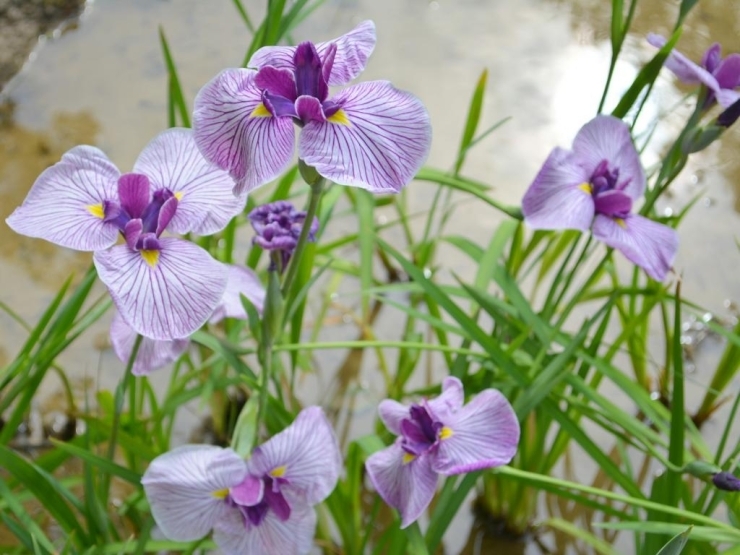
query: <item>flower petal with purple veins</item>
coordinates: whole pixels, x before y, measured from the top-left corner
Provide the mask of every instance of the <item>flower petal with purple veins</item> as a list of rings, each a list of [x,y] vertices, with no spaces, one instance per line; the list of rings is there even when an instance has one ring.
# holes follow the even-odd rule
[[[78,146],[65,153],[60,161],[45,170],[36,180],[23,203],[5,221],[17,233],[31,237],[44,239],[61,246],[82,251],[94,251],[108,248],[116,242],[118,235],[116,226],[105,222],[104,204],[117,198],[117,183],[120,173],[100,149],[88,146]]]
[[[395,400],[387,399],[380,402],[378,409],[379,416],[388,430],[397,435],[401,435],[401,429],[402,421],[410,417],[409,407],[405,406]]]
[[[291,117],[274,117],[263,107],[261,92],[254,83],[256,71],[244,69],[228,69],[223,71],[202,88],[196,97],[193,118],[195,141],[205,158],[230,174],[236,182],[234,193],[238,195],[252,190],[274,179],[286,169],[293,156],[295,140],[294,126]]]
[[[291,425],[255,450],[252,457],[248,462],[249,473],[256,476],[268,476],[281,482],[281,491],[288,489],[300,492],[308,503],[313,504],[319,503],[328,496],[335,487],[342,464],[342,460],[336,437],[331,426],[320,407],[309,407],[302,410]]]
[[[610,169],[619,169],[618,188],[634,200],[638,199],[644,192],[646,181],[638,153],[633,144],[629,127],[626,123],[615,117],[601,114],[585,124],[578,132],[573,143],[573,152],[578,162],[583,165],[589,174],[593,173],[602,162],[606,161]]]
[[[372,21],[368,20],[362,22],[351,31],[333,40],[316,44],[316,48],[323,63],[326,63],[330,45],[334,44],[336,48],[332,61],[330,75],[326,83],[330,86],[344,86],[359,75],[364,69],[368,59],[374,50],[376,39],[375,25]],[[259,49],[250,59],[247,66],[251,68],[261,68],[265,66],[295,70],[294,55],[297,47],[283,46],[268,46]]]
[[[519,442],[520,428],[516,415],[508,401],[499,391],[487,389],[475,396],[461,409],[445,422],[446,427],[440,436],[437,454],[431,465],[435,471],[447,475],[456,474],[508,464],[515,453]]]
[[[678,247],[678,237],[676,231],[669,227],[638,215],[631,215],[623,219],[597,215],[593,227],[593,235],[609,246],[621,251],[630,261],[644,269],[647,274],[654,279],[660,281],[664,280],[673,263]]]
[[[139,347],[131,373],[138,376],[146,375],[171,363],[186,351],[190,343],[189,339],[161,340],[155,340],[147,338],[143,338]],[[117,356],[122,362],[127,363],[132,353],[137,334],[123,319],[117,311],[111,323],[110,336],[112,347]]]
[[[232,218],[243,210],[246,203],[246,195],[242,194],[235,197],[232,191],[234,182],[227,172],[219,168],[205,159],[196,146],[193,131],[189,129],[173,128],[159,134],[144,148],[134,165],[134,171],[148,176],[154,190],[166,188],[172,192],[178,200],[177,209],[169,227],[171,231],[181,234],[192,232],[201,235],[208,235],[222,230]]]
[[[185,445],[159,456],[152,461],[140,481],[144,487],[155,521],[167,538],[178,541],[194,541],[204,536],[232,510],[223,500],[229,488],[241,482],[246,474],[246,464],[234,451],[213,446],[199,445]]]
[[[239,319],[247,319],[247,314],[242,303],[241,295],[245,296],[255,307],[259,313],[262,313],[266,293],[262,284],[254,272],[248,268],[235,265],[228,265],[228,274],[225,292],[218,306],[209,319],[209,323],[216,323],[227,317]]]
[[[174,238],[161,238],[159,242],[160,249],[156,251],[134,251],[126,246],[117,246],[107,251],[97,251],[94,256],[94,262],[100,278],[107,287],[122,317],[137,333],[153,339],[174,339],[187,337],[199,328],[211,315],[223,296],[227,279],[226,267],[211,257],[207,251],[190,242]]]
[[[342,107],[325,122],[312,121],[306,124],[299,137],[299,156],[306,164],[315,168],[324,177],[339,184],[361,187],[376,193],[397,193],[412,179],[426,159],[431,144],[431,125],[427,111],[418,99],[409,93],[398,90],[385,80],[358,84],[343,90],[331,100]]]
[[[316,526],[316,517],[314,509],[306,503],[290,499],[291,512],[290,519],[283,521],[273,512],[269,510],[257,526],[247,522],[239,511],[233,510],[226,513],[223,519],[216,523],[213,536],[214,540],[223,555],[273,555],[277,554],[294,555],[305,555],[311,550]]]
[[[431,501],[435,493],[438,479],[432,467],[429,455],[422,455],[411,460],[401,446],[399,438],[392,446],[372,454],[366,461],[366,468],[368,475],[376,490],[388,505],[397,509],[401,516],[401,528],[405,528],[416,521]]]
[[[591,174],[579,164],[574,154],[564,149],[554,148],[523,197],[522,208],[526,224],[533,229],[567,229],[588,230],[592,222],[594,214],[594,203],[588,183]]]
[[[303,123],[313,122],[322,123],[326,122],[326,117],[323,109],[318,99],[314,97],[305,95],[297,98],[295,105],[295,110],[297,115]]]

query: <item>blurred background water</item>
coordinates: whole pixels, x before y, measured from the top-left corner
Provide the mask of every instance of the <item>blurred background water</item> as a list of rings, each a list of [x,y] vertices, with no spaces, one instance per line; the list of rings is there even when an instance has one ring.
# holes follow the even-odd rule
[[[463,174],[495,187],[492,195],[502,202],[516,204],[553,146],[569,146],[576,131],[596,113],[610,59],[609,32],[610,0],[329,0],[292,36],[296,40],[327,40],[347,31],[364,18],[376,21],[379,42],[361,80],[386,79],[420,97],[430,111],[435,133],[428,164],[445,169],[453,165],[470,96],[482,69],[488,68],[489,77],[480,130],[507,116],[512,119],[472,150]],[[0,113],[0,219],[4,219],[22,201],[38,174],[75,144],[97,144],[124,172],[151,138],[166,127],[167,80],[157,32],[160,25],[166,32],[189,105],[199,88],[223,68],[240,66],[251,37],[230,0],[97,0],[87,4],[80,20],[40,41],[21,70],[4,88]],[[681,247],[675,267],[683,278],[682,294],[721,318],[733,318],[733,302],[740,300],[740,224],[740,132],[736,128],[707,150],[693,157],[660,210],[679,210],[697,195],[701,198],[680,227]],[[15,234],[0,223],[0,300],[34,323],[71,271],[80,274],[89,266],[90,254],[73,252]],[[668,35],[675,19],[678,1],[652,0],[640,2],[606,105],[608,112],[654,50],[644,40],[648,31]],[[697,61],[712,42],[719,41],[727,51],[740,51],[740,3],[717,0],[701,0],[686,24],[678,48]],[[107,318],[73,344],[59,362],[83,386],[114,388],[124,368],[106,346]],[[675,136],[688,107],[681,101],[685,92],[665,70],[641,121],[665,117],[643,159],[648,167],[659,159],[668,140]],[[486,243],[502,218],[487,206],[467,202],[464,217],[451,220],[450,231]],[[6,315],[0,312],[0,366],[10,360],[26,333]],[[456,554],[468,540],[465,553],[489,553],[478,527],[466,541],[471,517],[463,514],[448,549]],[[410,204],[418,210],[428,206],[433,191],[430,185],[415,182],[408,187]],[[445,265],[464,277],[475,271],[470,261],[452,252]],[[699,369],[690,377],[688,403],[700,396],[709,380]],[[258,21],[263,1],[251,0],[244,4]],[[184,435],[199,421],[194,413],[179,425]],[[514,544],[512,553],[539,552],[536,547]],[[57,386],[50,379],[43,390],[52,394]],[[721,344],[708,347],[710,358]]]

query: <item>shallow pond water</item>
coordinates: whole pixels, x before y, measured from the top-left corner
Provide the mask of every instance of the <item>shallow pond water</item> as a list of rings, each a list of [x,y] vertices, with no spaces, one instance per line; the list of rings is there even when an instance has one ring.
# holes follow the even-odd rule
[[[577,129],[595,114],[609,63],[609,0],[330,0],[295,32],[294,39],[324,40],[339,35],[363,19],[376,21],[379,42],[362,80],[387,79],[419,96],[429,109],[436,134],[428,164],[444,169],[453,165],[470,95],[482,69],[489,68],[489,82],[480,130],[509,115],[512,119],[470,152],[464,174],[493,186],[496,199],[515,205],[552,147],[569,145]],[[166,32],[189,103],[201,86],[223,68],[240,65],[250,38],[230,0],[131,0],[90,2],[76,29],[45,41],[5,90],[0,122],[0,220],[20,204],[37,175],[75,144],[86,143],[102,147],[121,169],[131,167],[140,149],[166,125],[166,75],[157,34],[159,25]],[[740,301],[740,252],[734,240],[740,235],[740,135],[736,128],[717,145],[694,157],[676,183],[672,196],[660,209],[677,210],[698,194],[700,200],[680,227],[681,247],[675,267],[683,279],[683,294],[721,317],[730,316],[726,301]],[[0,300],[34,323],[67,275],[86,270],[91,256],[63,250],[42,241],[20,237],[0,223]],[[696,60],[715,39],[731,51],[740,51],[740,7],[731,1],[702,0],[688,21],[679,48]],[[667,35],[675,19],[676,1],[641,1],[607,104],[608,109],[654,51],[643,38],[650,31]],[[83,336],[59,360],[83,388],[90,380],[99,388],[114,388],[124,368],[106,346],[108,317]],[[448,231],[487,242],[501,218],[488,207],[467,202],[464,216],[451,221]],[[682,93],[669,73],[663,73],[645,118],[663,116],[679,105]],[[0,312],[0,365],[10,359],[26,333]],[[470,516],[462,513],[447,545],[450,553],[461,552],[470,526]],[[432,191],[428,184],[414,183],[408,189],[410,203],[418,209],[428,206]],[[474,271],[470,262],[451,250],[445,264],[464,278]],[[698,371],[690,378],[688,402],[699,400],[709,378]],[[670,135],[657,135],[644,161],[654,163]],[[198,421],[198,414],[185,414],[178,426],[183,440]],[[334,338],[353,337],[357,332],[340,322],[326,332]],[[488,553],[480,545],[478,529],[474,529],[464,553]],[[259,18],[262,3],[254,0],[244,3]],[[381,329],[394,329],[390,319],[381,315]],[[51,378],[42,389],[51,394],[58,387]],[[524,553],[525,546],[515,545],[513,553]],[[362,431],[362,424],[351,427],[350,434]],[[326,366],[340,359],[330,355]],[[526,553],[538,552],[531,544]]]

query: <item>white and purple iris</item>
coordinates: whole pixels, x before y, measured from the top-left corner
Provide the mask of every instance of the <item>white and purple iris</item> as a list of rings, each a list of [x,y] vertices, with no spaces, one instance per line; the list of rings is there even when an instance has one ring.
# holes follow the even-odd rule
[[[720,105],[725,108],[740,100],[740,91],[736,90],[740,85],[740,54],[734,53],[722,58],[721,53],[721,46],[715,42],[704,54],[700,64],[696,64],[683,54],[675,50],[671,51],[665,62],[664,66],[671,70],[683,83],[691,85],[703,84],[710,91],[705,103],[706,107],[712,104],[715,98]],[[647,38],[649,44],[661,49],[667,42],[665,38],[659,35],[650,33]]]
[[[206,161],[197,149],[190,129],[170,129],[154,138],[140,154],[131,173],[122,174],[103,152],[91,146],[78,146],[65,153],[61,160],[39,176],[22,205],[7,218],[8,225],[18,233],[44,239],[67,248],[94,252],[94,262],[100,278],[107,287],[124,321],[139,334],[152,339],[171,339],[188,337],[210,317],[223,295],[227,280],[227,268],[212,258],[208,252],[189,241],[162,236],[163,232],[209,234],[221,230],[233,216],[242,211],[246,201],[246,195],[232,195],[233,182],[227,173]],[[125,245],[114,246],[120,235],[125,239]]]
[[[630,261],[644,269],[649,276],[659,281],[665,278],[672,265],[678,246],[678,238],[674,229],[632,213],[633,204],[643,195],[646,179],[627,125],[614,116],[598,116],[582,127],[574,139],[572,152],[558,147],[553,150],[524,196],[522,206],[525,222],[533,229],[573,229],[585,231],[590,229],[596,238],[623,253]]]
[[[252,69],[226,69],[206,85],[196,97],[193,120],[196,140],[206,158],[230,173],[237,183],[235,192],[250,191],[272,180],[285,170],[294,155],[295,123],[301,128],[298,144],[298,156],[322,176],[336,183],[364,188],[374,193],[394,193],[400,191],[413,177],[428,156],[431,140],[431,124],[425,108],[414,95],[396,89],[387,81],[366,82],[350,86],[329,99],[329,87],[346,85],[361,73],[376,43],[374,23],[366,20],[350,32],[332,41],[315,44],[306,41],[295,47],[263,47],[254,54],[247,65]]]
[[[443,381],[441,396],[407,407],[393,400],[383,400],[379,406],[379,415],[388,429],[399,436],[393,445],[370,456],[366,463],[367,472],[376,490],[387,503],[398,510],[401,516],[401,527],[405,528],[418,519],[433,498],[439,475],[454,475],[507,464],[515,454],[519,442],[520,428],[514,411],[504,396],[497,390],[487,389],[474,396],[469,403],[464,405],[463,385],[458,378],[448,377]]]
[[[308,553],[312,547],[316,521],[313,506],[326,498],[335,487],[341,465],[341,456],[333,430],[319,407],[310,407],[303,410],[289,427],[256,449],[248,461],[244,461],[233,450],[204,445],[183,446],[154,459],[143,476],[142,481],[154,518],[164,535],[172,541],[196,541],[213,530],[213,539],[224,555],[298,555]]]
[[[215,324],[227,317],[244,320],[248,317],[240,296],[243,295],[254,305],[258,312],[262,313],[265,297],[265,290],[258,278],[249,268],[233,265],[227,265],[228,274],[226,288],[221,300],[209,319],[209,323]],[[147,375],[154,371],[163,367],[179,358],[189,348],[190,339],[157,340],[144,337],[141,342],[132,369],[132,374],[139,376]],[[113,349],[120,360],[125,363],[129,360],[137,337],[136,333],[123,319],[117,311],[110,325],[110,338]]]

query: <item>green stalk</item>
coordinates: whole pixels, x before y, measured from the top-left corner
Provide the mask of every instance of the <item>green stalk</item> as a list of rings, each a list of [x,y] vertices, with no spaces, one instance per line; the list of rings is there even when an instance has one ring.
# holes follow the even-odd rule
[[[423,536],[420,529],[418,522],[414,522],[404,530],[406,534],[409,543],[407,549],[407,553],[410,555],[429,555],[429,552]]]

